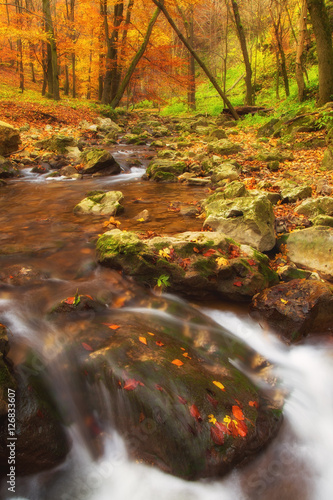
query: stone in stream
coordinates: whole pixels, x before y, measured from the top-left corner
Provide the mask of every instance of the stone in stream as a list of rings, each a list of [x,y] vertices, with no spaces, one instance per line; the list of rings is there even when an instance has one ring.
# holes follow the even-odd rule
[[[21,143],[19,130],[15,128],[11,125],[5,122],[0,121],[0,155],[8,155],[18,150]]]
[[[121,172],[121,168],[110,152],[102,149],[96,148],[89,148],[84,151],[81,155],[81,159],[83,166],[81,172],[84,174],[90,174],[101,173],[105,175],[113,175],[117,174]]]
[[[274,214],[272,205],[266,195],[255,195],[247,194],[243,196],[232,199],[226,198],[224,192],[218,192],[205,199],[202,204],[207,216],[203,227],[208,226],[214,230],[223,233],[241,243],[249,245],[255,248],[261,252],[271,250],[275,244],[274,219]]]
[[[309,333],[314,333],[318,332],[323,333],[329,332],[333,335],[333,286],[326,282],[313,280],[295,279],[286,283],[282,283],[267,289],[254,297],[251,308],[251,315],[260,320],[264,319],[270,328],[279,333],[286,339],[291,342],[297,341]]]
[[[107,192],[101,191],[94,191],[87,193],[87,198],[85,198],[73,208],[75,214],[107,215],[114,215],[123,211],[123,206],[120,204],[123,199],[123,194],[119,191],[111,191]]]
[[[170,236],[142,239],[136,234],[115,229],[105,233],[98,239],[97,248],[99,262],[105,266],[121,270],[127,275],[134,277],[136,281],[147,286],[154,287],[161,276],[166,276],[170,291],[180,293],[186,296],[193,296],[202,297],[206,295],[213,294],[232,300],[248,300],[259,291],[278,282],[277,274],[269,268],[269,261],[266,256],[246,245],[241,245],[219,232],[187,232]]]
[[[187,169],[185,161],[180,160],[162,159],[158,158],[151,161],[148,166],[146,171],[145,178],[156,181],[161,182],[177,182],[180,175],[184,173]]]
[[[64,367],[62,373],[69,385],[81,378],[81,397],[76,381],[73,389],[82,403],[81,412],[89,422],[89,413],[109,429],[110,422],[124,438],[130,456],[136,460],[158,467],[168,473],[190,480],[223,475],[261,450],[276,434],[281,422],[281,412],[229,359],[237,360],[246,366],[256,355],[225,330],[195,309],[188,306],[181,301],[173,301],[153,296],[143,302],[141,310],[104,309],[104,313],[96,314],[85,323],[79,310],[75,321],[75,304],[70,305],[74,314],[70,317],[71,339],[57,363]],[[55,307],[53,320],[66,331],[66,317]]]
[[[19,170],[15,164],[10,160],[1,156],[0,157],[0,179],[6,179],[10,178],[17,177],[20,175]]]
[[[61,419],[55,408],[52,400],[44,385],[36,381],[44,369],[33,354],[29,363],[18,365],[14,370],[11,361],[7,358],[8,350],[8,335],[5,327],[0,324],[0,466],[5,470],[8,466],[9,449],[8,432],[8,426],[9,418],[13,416],[8,410],[8,403],[15,403],[15,429],[14,436],[18,437],[15,443],[15,469],[17,475],[32,474],[55,467],[65,459],[70,447],[69,441],[63,427]],[[15,393],[14,400],[7,401]]]
[[[321,273],[330,280],[333,279],[333,228],[326,226],[315,226],[305,229],[292,232],[286,235],[281,239],[281,243],[286,243],[287,255],[291,262],[306,269],[312,269]]]

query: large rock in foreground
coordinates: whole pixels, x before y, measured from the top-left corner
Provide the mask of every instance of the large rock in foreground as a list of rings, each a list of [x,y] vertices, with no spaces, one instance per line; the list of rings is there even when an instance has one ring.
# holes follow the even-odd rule
[[[21,142],[20,137],[19,131],[15,128],[9,124],[2,121],[0,121],[0,155],[8,155],[18,150]]]
[[[85,198],[78,204],[73,209],[75,214],[81,214],[104,215],[114,215],[122,211],[123,209],[121,202],[123,199],[123,194],[119,191],[111,191],[107,192],[99,191],[94,191],[87,194],[89,195]]]
[[[81,171],[84,174],[93,174],[98,173],[102,175],[113,175],[117,174],[121,172],[121,167],[113,157],[110,152],[102,149],[95,148],[91,148],[84,151],[81,155],[81,159],[83,163],[83,167]]]
[[[251,315],[261,320],[266,320],[270,328],[281,334],[289,341],[294,342],[299,340],[308,333],[320,332],[322,333],[329,332],[333,333],[333,286],[321,281],[299,279],[295,279],[287,283],[277,285],[265,290],[253,298]]]
[[[204,225],[212,228],[213,230],[221,232],[241,243],[249,245],[255,248],[261,252],[270,250],[275,246],[274,215],[272,204],[265,195],[253,196],[244,196],[226,200],[224,192],[218,192],[207,198],[202,204],[207,216]]]
[[[288,258],[298,266],[301,266],[305,268],[312,269],[324,274],[329,279],[333,279],[333,228],[324,226],[317,226],[289,233],[286,238]]]
[[[97,241],[98,258],[100,263],[109,267],[122,270],[126,274],[134,277],[139,283],[150,286],[155,286],[163,276],[164,284],[168,286],[170,290],[184,295],[201,297],[210,294],[216,294],[232,300],[249,300],[255,293],[269,286],[278,282],[277,274],[269,268],[269,261],[267,257],[248,246],[238,244],[220,232],[185,232],[173,236],[159,237],[144,240],[132,232],[126,232],[116,229],[105,233]]]
[[[67,347],[64,353],[66,370],[64,374],[68,377],[69,385],[77,379],[78,372],[83,380],[81,399],[100,422],[104,422],[108,429],[111,422],[124,438],[130,456],[136,460],[158,467],[164,471],[186,479],[195,479],[212,476],[221,476],[262,449],[276,434],[281,421],[281,410],[275,407],[251,381],[230,362],[229,358],[245,363],[253,359],[253,354],[233,336],[195,309],[190,308],[180,301],[171,301],[153,297],[147,305],[151,309],[114,310],[94,315],[94,324],[90,319],[85,323],[79,310],[75,321],[75,304],[71,305],[71,339],[74,325],[77,329],[72,345]],[[55,310],[54,320],[63,325],[64,316]],[[76,382],[75,393],[80,398]],[[77,359],[77,366],[72,362]]]

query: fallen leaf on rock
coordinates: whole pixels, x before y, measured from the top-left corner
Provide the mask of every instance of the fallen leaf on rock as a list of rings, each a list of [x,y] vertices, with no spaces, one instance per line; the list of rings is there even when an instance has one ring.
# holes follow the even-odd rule
[[[93,348],[88,344],[83,342],[81,345],[82,345],[85,350],[89,351],[93,351]]]
[[[208,421],[211,423],[215,424],[217,421],[213,414],[209,414],[211,415],[208,415]]]
[[[225,391],[225,388],[223,384],[217,381],[213,381],[213,384],[219,388],[223,391]]]
[[[229,261],[226,258],[222,257],[218,257],[220,258],[216,258],[216,261],[218,268],[221,268],[229,265]]]
[[[235,281],[233,284],[235,286],[240,287],[244,284],[240,281]]]
[[[210,434],[212,439],[215,444],[220,446],[224,444],[224,435],[222,431],[216,427],[214,426],[213,425],[210,429]]]
[[[69,305],[73,305],[75,301],[75,297],[69,297],[62,302]]]
[[[244,420],[244,415],[242,411],[239,406],[235,405],[233,406],[232,407],[232,412],[236,419],[237,418],[239,420]]]
[[[178,397],[177,395],[179,401],[181,402],[179,403],[186,405],[187,403],[187,401],[182,397],[178,395]]]
[[[146,332],[150,335],[153,336],[155,336],[155,334],[150,332]]]
[[[209,257],[216,253],[216,250],[212,249],[207,250],[205,253],[203,253],[204,258],[205,257]]]
[[[123,388],[124,390],[131,391],[135,389],[138,385],[143,386],[145,385],[141,382],[134,379],[129,379],[125,381],[125,384]]]
[[[198,422],[201,422],[202,420],[202,418],[198,409],[196,405],[194,403],[190,408],[190,412],[191,416],[195,418]]]
[[[101,323],[106,326],[107,326],[111,329],[115,330],[121,327],[120,326],[120,325],[105,323]]]
[[[139,341],[144,344],[147,345],[147,341],[145,337],[139,337]]]
[[[259,406],[257,401],[249,401],[249,405],[252,407],[254,407],[258,408]]]
[[[184,351],[183,356],[189,359],[192,359],[186,351],[185,353]]]
[[[159,346],[164,346],[165,344],[164,343],[160,341],[156,341],[156,345]]]
[[[173,364],[180,367],[181,366],[184,364],[181,360],[177,359],[175,359],[172,361],[172,365]]]

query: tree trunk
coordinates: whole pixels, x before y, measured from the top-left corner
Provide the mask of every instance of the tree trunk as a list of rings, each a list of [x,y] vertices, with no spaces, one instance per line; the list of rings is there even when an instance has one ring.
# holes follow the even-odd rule
[[[304,76],[305,66],[305,55],[304,50],[306,34],[306,27],[307,7],[306,2],[307,1],[303,0],[299,20],[299,30],[297,42],[296,59],[296,70],[295,75],[298,88],[298,101],[303,102],[305,98],[306,92],[306,88]]]
[[[277,59],[280,60],[281,65],[280,67],[285,89],[286,96],[288,97],[290,94],[289,87],[289,83],[286,65],[286,60],[284,51],[283,46],[283,29],[281,23],[281,12],[278,13],[277,18],[277,22],[275,19],[272,10],[270,10],[270,13],[273,25],[274,31],[277,47]]]
[[[135,55],[125,76],[116,94],[111,103],[111,106],[114,108],[118,106],[121,99],[128,85],[138,63],[142,57],[147,47],[152,31],[160,12],[160,8],[157,8],[154,13],[148,25],[146,33],[143,42],[138,51]]]
[[[231,0],[237,32],[243,56],[246,73],[245,79],[246,87],[246,91],[245,104],[249,105],[253,105],[253,98],[252,75],[252,70],[249,58],[247,47],[245,34],[243,26],[241,22],[238,6],[237,2],[235,0]]]
[[[64,95],[68,96],[69,94],[69,77],[68,66],[66,63],[65,68],[65,76],[64,91]]]
[[[118,56],[118,50],[119,28],[123,21],[123,16],[124,4],[123,0],[117,0],[114,9],[114,13],[113,30],[110,38],[109,33],[107,19],[107,14],[104,18],[104,23],[107,46],[106,65],[106,72],[104,80],[104,85],[102,99],[102,103],[107,104],[111,103],[115,88],[117,74]],[[104,0],[105,12],[107,11],[107,6],[106,4],[107,0]]]
[[[47,47],[48,45],[48,60],[51,64],[52,70],[52,94],[50,91],[50,83],[49,86],[49,92],[55,101],[60,99],[59,88],[58,69],[58,65],[57,48],[55,38],[52,18],[51,13],[50,0],[42,0],[43,9],[45,25],[45,30],[48,36]]]
[[[193,49],[179,30],[170,15],[166,9],[164,5],[164,0],[160,1],[156,0],[152,0],[155,4],[163,13],[169,23],[179,38],[188,50],[193,56],[196,61],[205,73],[208,78],[223,100],[224,102],[231,112],[232,116],[237,120],[239,119],[239,116],[226,96],[223,92],[216,80],[208,69],[204,63]]]
[[[323,105],[327,102],[331,101],[333,97],[333,58],[332,37],[329,19],[324,0],[306,0],[316,41],[317,47],[319,78],[319,95],[318,104]]]

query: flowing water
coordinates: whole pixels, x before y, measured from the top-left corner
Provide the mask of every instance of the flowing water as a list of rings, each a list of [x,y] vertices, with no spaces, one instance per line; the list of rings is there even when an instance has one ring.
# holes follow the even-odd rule
[[[32,476],[17,478],[16,494],[8,493],[6,483],[0,490],[0,497],[4,499],[55,500],[208,500],[330,500],[333,496],[333,435],[332,346],[326,339],[288,348],[274,336],[249,319],[246,308],[219,303],[201,306],[202,312],[230,331],[273,363],[269,376],[274,379],[286,397],[283,426],[274,441],[250,463],[219,480],[187,482],[142,464],[129,461],[123,439],[109,426],[105,425],[100,436],[101,448],[97,453],[92,450],[78,417],[70,429],[73,446],[67,460],[55,469]],[[120,189],[125,197],[125,214],[118,217],[122,229],[168,233],[200,229],[202,221],[181,216],[177,209],[179,202],[191,206],[206,195],[204,188],[190,188],[179,185],[162,185],[144,182],[140,178],[144,169],[134,168],[115,177],[74,181],[63,179],[50,180],[26,170],[23,178],[13,181],[5,188],[0,188],[0,274],[3,281],[0,287],[0,321],[10,328],[12,346],[10,357],[17,363],[24,359],[26,348],[31,347],[49,363],[61,348],[64,337],[60,329],[45,321],[45,312],[65,297],[74,295],[76,290],[102,298],[106,296],[116,298],[130,292],[135,310],[151,314],[142,304],[150,293],[141,291],[117,272],[96,266],[94,259],[94,243],[98,234],[105,231],[105,217],[74,216],[72,210],[88,191],[99,189]],[[16,286],[16,269],[23,269],[23,276],[31,267],[42,276],[36,284]],[[55,373],[54,392],[60,397],[70,390],[68,382]],[[145,224],[136,221],[137,214],[146,207],[151,213],[151,221]],[[74,398],[69,411],[79,416],[80,408]],[[129,154],[142,158],[147,152],[142,148]],[[262,379],[252,371],[249,375],[262,384]],[[98,397],[103,400],[103,387],[97,387]],[[127,151],[119,151],[118,158],[126,157]],[[178,301],[175,297],[166,297],[167,301]]]

